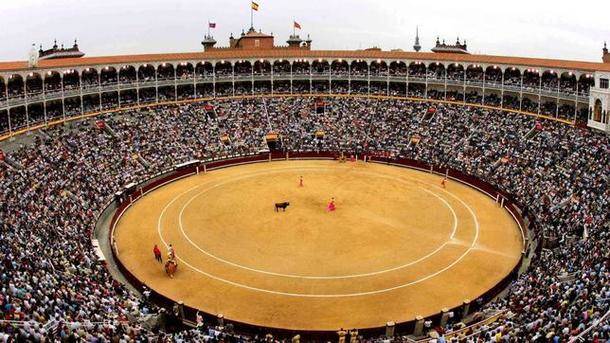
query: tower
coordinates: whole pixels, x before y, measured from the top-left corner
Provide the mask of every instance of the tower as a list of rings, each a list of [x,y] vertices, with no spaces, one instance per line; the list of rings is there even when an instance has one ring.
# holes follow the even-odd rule
[[[293,34],[292,36],[291,34],[287,42],[288,46],[292,48],[298,48],[302,45],[300,44],[304,41],[301,39],[300,39],[299,35]]]
[[[204,40],[200,43],[203,45],[204,49],[204,51],[208,51],[213,49],[215,44],[217,43],[215,39],[209,34],[204,36]]]
[[[589,102],[589,113],[587,125],[592,128],[598,129],[610,133],[610,72],[602,71],[596,71],[594,75],[595,79],[594,84],[590,89]],[[608,50],[606,42],[604,42],[603,53],[603,63],[610,63],[610,54]]]
[[[307,38],[305,41],[305,46],[310,49],[311,49],[312,39],[311,39],[309,34],[308,33]]]
[[[32,44],[32,47],[29,53],[28,63],[28,67],[31,68],[36,68],[38,65],[39,56],[39,52],[36,49],[35,44]]]
[[[419,52],[421,50],[421,46],[419,41],[418,26],[416,26],[416,32],[415,43],[413,47],[413,49],[417,52]]]

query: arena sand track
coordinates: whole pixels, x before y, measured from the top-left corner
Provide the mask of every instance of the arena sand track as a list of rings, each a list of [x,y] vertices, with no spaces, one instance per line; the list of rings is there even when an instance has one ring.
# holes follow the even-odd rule
[[[146,195],[125,212],[116,227],[115,236],[120,260],[137,278],[164,295],[211,314],[223,313],[226,318],[260,326],[306,330],[335,330],[339,328],[366,328],[383,326],[388,321],[402,322],[437,313],[444,307],[451,308],[461,304],[464,299],[475,299],[505,277],[518,262],[522,246],[521,232],[509,213],[499,207],[492,199],[470,187],[450,181],[445,190],[440,185],[441,177],[428,173],[387,165],[326,161],[282,161],[232,167],[190,177],[169,184]],[[167,256],[164,244],[173,243],[177,253],[179,266],[175,279],[168,278],[153,257],[152,248],[156,242]],[[285,213],[274,212],[274,202],[290,201],[290,205]],[[326,206],[331,197],[336,197],[337,212],[327,212]],[[305,187],[298,187],[298,179],[302,174]]]

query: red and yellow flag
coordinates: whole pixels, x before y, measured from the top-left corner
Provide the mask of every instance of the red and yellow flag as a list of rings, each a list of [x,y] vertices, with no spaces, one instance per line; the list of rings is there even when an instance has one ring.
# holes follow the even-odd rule
[[[251,5],[252,10],[258,11],[259,8],[259,4],[253,1],[252,0]]]

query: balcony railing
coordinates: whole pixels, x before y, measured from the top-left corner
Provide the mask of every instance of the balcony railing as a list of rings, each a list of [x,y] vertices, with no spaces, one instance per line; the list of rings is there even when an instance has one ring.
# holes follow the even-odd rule
[[[125,79],[121,82],[112,81],[106,81],[99,85],[95,83],[86,83],[79,87],[67,85],[64,89],[58,88],[48,89],[44,92],[31,92],[26,95],[11,95],[6,99],[0,101],[0,111],[29,104],[52,101],[81,96],[145,88],[172,87],[179,85],[190,85],[215,83],[263,81],[320,81],[325,82],[330,81],[390,83],[415,83],[445,87],[484,88],[488,90],[512,92],[579,103],[589,103],[588,90],[578,89],[578,96],[575,89],[565,84],[558,86],[554,84],[544,84],[535,86],[531,83],[517,83],[514,79],[504,80],[477,79],[467,78],[449,77],[432,73],[427,75],[419,73],[414,74],[378,71],[373,71],[369,73],[353,69],[350,73],[343,70],[330,70],[320,71],[300,69],[291,73],[287,71],[274,72],[268,71],[240,74],[235,74],[224,72],[211,73],[207,72],[195,75],[189,74],[176,79],[172,77],[159,77],[155,80],[151,78],[137,80],[133,79]],[[373,90],[377,94],[381,91]]]

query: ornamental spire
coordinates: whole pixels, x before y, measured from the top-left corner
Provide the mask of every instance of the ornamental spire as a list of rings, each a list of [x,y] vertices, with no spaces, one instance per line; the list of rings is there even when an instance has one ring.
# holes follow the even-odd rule
[[[417,52],[419,52],[421,49],[420,40],[419,42],[418,26],[416,26],[416,32],[415,43],[413,47],[413,49]]]

